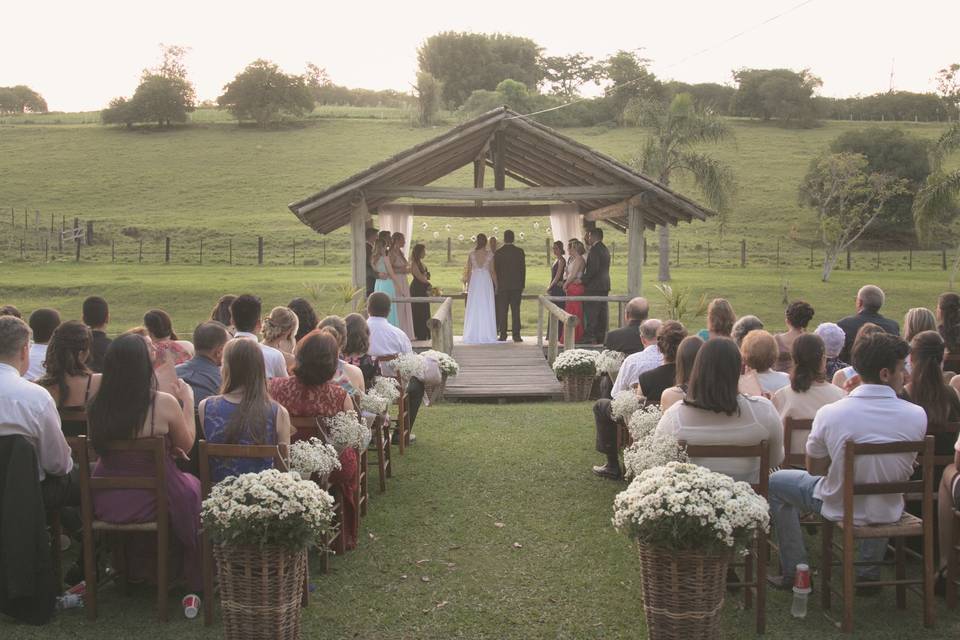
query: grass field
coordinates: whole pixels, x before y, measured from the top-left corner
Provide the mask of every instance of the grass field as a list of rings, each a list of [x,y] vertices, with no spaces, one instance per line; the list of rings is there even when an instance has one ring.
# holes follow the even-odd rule
[[[626,485],[592,477],[588,466],[597,462],[589,403],[518,405],[440,405],[422,410],[417,424],[418,442],[400,460],[386,494],[373,494],[369,516],[362,523],[360,549],[333,561],[333,574],[322,577],[313,561],[314,598],[304,614],[304,638],[419,639],[623,639],[644,637],[638,561],[629,541],[615,532],[610,524],[612,497]],[[175,612],[166,626],[155,622],[154,593],[145,587],[126,598],[109,587],[103,590],[99,621],[88,623],[82,610],[65,611],[48,628],[32,629],[0,621],[0,636],[14,640],[76,640],[113,638],[222,638],[220,625],[205,630],[200,619],[188,621]],[[960,631],[960,618],[939,606],[936,630],[922,630],[919,600],[910,598],[906,612],[896,611],[892,591],[877,598],[860,598],[856,606],[856,638],[955,638]],[[769,638],[841,637],[823,615],[814,596],[807,619],[800,622],[789,617],[790,595],[771,592],[767,607]],[[724,638],[753,638],[753,614],[742,610],[738,598],[730,596],[724,610]]]

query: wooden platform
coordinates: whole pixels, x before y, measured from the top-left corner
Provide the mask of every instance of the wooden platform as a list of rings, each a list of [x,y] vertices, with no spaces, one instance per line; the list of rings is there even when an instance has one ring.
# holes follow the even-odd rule
[[[538,399],[543,400],[562,399],[562,387],[546,360],[543,349],[536,344],[536,338],[528,338],[522,343],[507,342],[488,345],[463,345],[457,338],[453,355],[460,366],[460,373],[447,381],[445,398],[452,400]]]

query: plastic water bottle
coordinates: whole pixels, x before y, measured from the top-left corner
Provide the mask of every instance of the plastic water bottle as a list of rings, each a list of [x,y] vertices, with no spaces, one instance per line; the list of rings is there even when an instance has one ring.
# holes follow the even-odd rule
[[[805,564],[797,564],[793,589],[793,599],[791,609],[791,615],[796,618],[805,618],[807,614],[808,598],[812,590],[810,584],[810,573],[809,566]]]

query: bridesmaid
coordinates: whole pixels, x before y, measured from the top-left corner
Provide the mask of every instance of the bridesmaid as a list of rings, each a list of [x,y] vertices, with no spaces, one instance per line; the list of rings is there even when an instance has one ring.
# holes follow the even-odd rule
[[[390,297],[391,301],[398,295],[393,280],[394,273],[390,262],[387,258],[387,246],[382,238],[378,238],[373,249],[371,257],[371,265],[377,273],[377,279],[374,290],[378,292],[384,292]],[[397,319],[397,308],[396,304],[391,304],[391,309],[387,319],[389,323],[395,326],[399,326]]]
[[[580,280],[585,268],[585,258],[586,248],[579,240],[573,239],[569,241],[570,257],[566,265],[566,271],[564,289],[567,296],[581,296],[585,294],[585,289]],[[576,316],[578,320],[575,330],[575,339],[579,342],[584,332],[584,325],[583,304],[578,301],[571,301],[566,303],[565,310],[569,313]],[[562,332],[559,337],[562,344],[563,340]]]
[[[418,297],[428,297],[431,287],[430,274],[422,262],[425,255],[425,245],[418,244],[413,247],[411,258],[411,272],[413,279],[410,287],[411,295]],[[427,325],[430,315],[430,303],[413,303],[412,307],[413,325],[416,341],[430,340],[430,332]]]
[[[558,240],[553,243],[553,253],[556,259],[551,268],[551,280],[546,293],[550,296],[564,297],[565,293],[563,285],[565,279],[567,262],[565,255],[564,245],[562,241]],[[562,309],[565,309],[565,302],[556,300],[555,304]],[[562,324],[560,327],[558,335],[562,336]]]
[[[411,297],[407,275],[410,271],[410,266],[403,252],[403,247],[405,243],[405,236],[399,232],[395,232],[392,236],[392,245],[388,253],[388,258],[393,269],[393,279],[396,291],[396,297]],[[400,303],[395,305],[400,328],[411,340],[415,339],[412,311],[410,303]]]

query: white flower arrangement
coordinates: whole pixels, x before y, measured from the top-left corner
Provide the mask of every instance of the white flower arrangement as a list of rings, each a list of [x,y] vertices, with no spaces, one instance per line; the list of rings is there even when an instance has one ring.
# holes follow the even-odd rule
[[[597,352],[583,349],[570,349],[562,352],[558,355],[553,364],[553,369],[556,375],[560,378],[575,376],[581,376],[592,377],[596,375],[597,371],[596,363],[597,361]]]
[[[421,379],[425,376],[425,362],[423,357],[415,353],[407,353],[401,354],[393,361],[394,365],[394,369],[403,381],[408,381],[414,377]]]
[[[704,553],[720,553],[746,548],[756,530],[769,530],[768,502],[753,491],[748,483],[733,481],[730,477],[691,463],[670,462],[666,465],[647,470],[633,480],[627,489],[615,496],[612,522],[615,528],[641,543],[671,551],[694,550]]]
[[[322,535],[329,530],[334,514],[332,497],[314,482],[298,480],[289,473],[283,473],[275,469],[269,469],[256,474],[251,473],[229,477],[214,486],[209,497],[203,501],[202,516],[203,528],[220,544],[261,546],[279,546],[294,551],[319,544]]]
[[[394,402],[400,398],[400,390],[396,379],[387,377],[379,376],[375,378],[372,393],[385,399],[390,403]]]
[[[626,356],[624,353],[612,350],[602,350],[597,357],[596,364],[597,373],[600,374],[606,373],[614,381]]]
[[[459,372],[459,364],[448,354],[434,350],[429,350],[419,354],[424,358],[435,360],[437,362],[440,372],[449,376],[456,376]]]
[[[641,400],[633,390],[623,390],[614,395],[611,404],[611,414],[614,419],[629,423],[631,416],[641,408]]]
[[[289,452],[289,464],[292,471],[296,471],[305,479],[316,473],[323,477],[336,470],[340,470],[341,466],[336,449],[332,446],[324,443],[319,438],[309,438],[311,439],[296,442],[291,445]]]
[[[688,460],[685,450],[681,448],[674,434],[654,431],[641,439],[636,440],[623,450],[624,463],[627,478],[637,477],[646,471],[666,464],[670,462],[684,462]]]
[[[361,395],[360,402],[361,411],[374,415],[381,415],[386,411],[390,403],[388,399],[376,393],[374,388]]]
[[[633,413],[628,422],[628,430],[633,441],[640,441],[652,434],[663,415],[658,405],[646,405]]]
[[[370,438],[370,430],[365,424],[360,422],[355,412],[351,410],[338,412],[334,417],[324,419],[328,427],[332,443],[338,452],[342,451],[348,447],[362,449]]]

